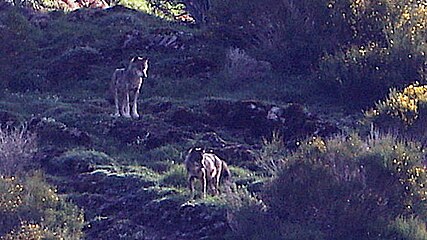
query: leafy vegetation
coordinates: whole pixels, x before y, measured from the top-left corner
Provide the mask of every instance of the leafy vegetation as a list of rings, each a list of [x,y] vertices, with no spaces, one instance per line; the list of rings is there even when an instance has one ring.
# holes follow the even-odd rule
[[[373,1],[345,0],[294,1],[210,0],[178,1],[172,0],[106,1],[115,7],[104,9],[71,9],[59,1],[37,0],[0,3],[0,114],[0,187],[0,236],[4,239],[81,239],[84,223],[120,231],[126,227],[137,230],[130,222],[148,215],[150,220],[180,219],[178,223],[168,223],[175,227],[188,219],[196,219],[199,224],[212,217],[204,213],[195,218],[191,213],[204,210],[201,206],[217,206],[228,211],[226,222],[231,230],[222,234],[227,239],[425,239],[427,215],[425,136],[427,89],[425,85],[426,76],[427,8],[422,1],[377,0]],[[343,133],[333,137],[307,136],[306,140],[290,141],[284,136],[303,128],[298,115],[289,118],[295,128],[271,133],[271,137],[247,136],[263,126],[254,125],[250,131],[224,125],[211,115],[221,115],[223,110],[210,106],[196,107],[202,100],[223,99],[256,99],[245,107],[257,112],[272,112],[272,106],[293,102],[311,122],[319,112]],[[235,193],[186,202],[188,198],[186,169],[182,163],[186,150],[196,144],[207,144],[225,152],[237,166],[230,166],[236,187]],[[137,55],[150,56],[149,78],[145,80],[141,98],[143,116],[137,121],[109,117],[111,106],[104,98],[110,99],[109,82],[113,70],[127,65],[130,58]],[[90,210],[85,223],[82,210],[72,204],[47,183],[45,177],[58,185],[82,206],[88,202],[99,205]],[[19,125],[24,120],[37,135],[8,127]],[[287,126],[291,125],[285,117],[277,115],[271,122]],[[31,173],[40,166],[47,174]],[[221,137],[203,134],[216,130]],[[247,122],[255,121],[253,116],[242,117]],[[259,99],[264,103],[266,110],[256,104]],[[233,109],[230,102],[219,107]],[[73,186],[75,178],[85,183]],[[134,235],[151,232],[144,228]],[[131,209],[118,209],[117,204],[127,206]],[[365,117],[357,115],[365,109]],[[125,216],[126,220],[110,217]]]
[[[84,223],[83,214],[82,210],[67,201],[61,196],[57,194],[55,189],[48,185],[39,172],[22,178],[8,177],[0,177],[1,192],[0,197],[0,210],[1,222],[0,233],[3,239],[40,239],[44,238],[49,239],[80,239],[83,235],[82,231]]]
[[[424,154],[419,145],[411,142],[403,142],[390,135],[378,136],[364,140],[355,134],[349,137],[338,136],[327,140],[314,138],[302,143],[299,149],[293,153],[283,156],[284,160],[274,166],[277,172],[261,197],[267,209],[261,211],[257,205],[249,205],[237,212],[238,220],[237,226],[245,229],[257,222],[262,229],[254,232],[244,230],[241,234],[247,238],[259,239],[265,233],[274,234],[273,239],[286,238],[290,231],[302,230],[297,236],[305,236],[309,239],[382,239],[383,234],[388,234],[388,225],[395,236],[401,234],[406,236],[410,239],[416,239],[420,236],[425,236],[425,227],[418,225],[417,220],[403,220],[411,216],[421,219],[426,219],[426,205],[427,197],[425,189],[427,178],[426,168],[423,164]],[[270,224],[266,224],[262,216],[268,216]]]

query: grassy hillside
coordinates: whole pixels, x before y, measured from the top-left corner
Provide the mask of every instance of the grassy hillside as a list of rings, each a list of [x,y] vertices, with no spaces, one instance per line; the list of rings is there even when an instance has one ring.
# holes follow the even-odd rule
[[[112,239],[426,239],[426,222],[427,178],[425,148],[426,89],[425,85],[427,12],[424,4],[414,1],[403,2],[390,0],[368,1],[291,1],[211,0],[208,9],[191,7],[189,1],[123,1],[110,8],[71,8],[58,1],[34,1],[0,5],[0,239]],[[206,198],[191,199],[183,163],[187,150],[195,145],[211,149],[229,164],[235,185],[234,192]],[[149,77],[145,81],[139,102],[141,118],[132,120],[112,117],[113,107],[109,90],[110,78],[116,68],[125,67],[133,56],[149,56]],[[182,13],[190,22],[180,21]]]

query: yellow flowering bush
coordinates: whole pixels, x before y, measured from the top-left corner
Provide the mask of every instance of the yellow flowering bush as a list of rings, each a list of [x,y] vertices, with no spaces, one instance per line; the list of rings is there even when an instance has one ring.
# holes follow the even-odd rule
[[[22,195],[23,189],[22,185],[18,183],[14,177],[6,177],[0,176],[0,209],[1,211],[10,212],[16,211],[16,210],[22,203]]]
[[[67,202],[57,194],[55,189],[48,185],[44,180],[43,175],[39,173],[32,174],[34,175],[23,177],[0,177],[0,240],[19,239],[65,239],[73,240],[81,239],[82,235],[82,230],[84,222],[83,213],[79,208]]]
[[[427,85],[420,85],[417,83],[408,86],[401,91],[397,91],[396,89],[391,89],[388,96],[385,100],[381,101],[376,104],[375,108],[371,109],[365,113],[366,117],[374,119],[379,116],[384,115],[395,117],[402,120],[406,125],[411,125],[419,118],[420,114],[420,109],[423,105],[427,103]]]
[[[46,230],[45,230],[38,224],[34,224],[23,221],[17,230],[12,230],[10,233],[3,237],[0,238],[3,240],[37,240],[46,239]]]

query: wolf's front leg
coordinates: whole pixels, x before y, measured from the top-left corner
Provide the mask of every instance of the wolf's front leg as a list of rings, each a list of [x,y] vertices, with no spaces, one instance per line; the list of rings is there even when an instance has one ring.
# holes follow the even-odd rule
[[[202,185],[203,191],[203,198],[206,198],[207,192],[207,180],[208,182],[207,178],[206,169],[202,169],[202,183],[203,187]]]
[[[132,100],[132,117],[135,118],[139,118],[139,116],[137,108],[137,102],[139,93],[139,89],[135,89],[137,90],[132,90],[130,96]]]
[[[116,88],[114,91],[114,96],[115,108],[115,112],[113,116],[115,117],[119,117],[120,116],[119,105],[119,100],[118,91]]]
[[[127,91],[123,94],[123,96],[124,94],[123,99],[121,106],[121,115],[124,117],[128,118],[132,117],[130,115],[129,96],[129,92]]]

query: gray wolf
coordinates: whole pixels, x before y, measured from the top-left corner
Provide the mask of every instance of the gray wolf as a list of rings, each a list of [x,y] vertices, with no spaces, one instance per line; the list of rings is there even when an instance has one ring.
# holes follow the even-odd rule
[[[127,68],[120,68],[115,70],[112,77],[111,86],[114,97],[115,109],[114,117],[122,116],[128,118],[139,118],[137,107],[137,101],[139,93],[144,81],[148,76],[147,74],[148,70],[148,58],[144,57],[135,57],[131,59],[131,60]]]
[[[206,197],[207,191],[209,190],[211,194],[216,195],[220,193],[219,185],[221,180],[227,185],[227,190],[231,190],[231,173],[229,168],[225,161],[221,159],[215,154],[211,152],[208,152],[198,147],[192,147],[188,152],[185,159],[184,163],[186,167],[188,175],[188,182],[189,188],[193,197],[194,197],[194,180],[198,179],[202,184],[203,197]]]

